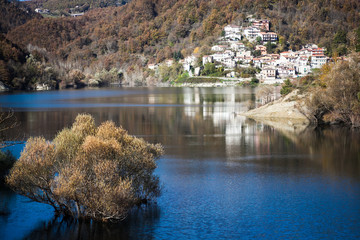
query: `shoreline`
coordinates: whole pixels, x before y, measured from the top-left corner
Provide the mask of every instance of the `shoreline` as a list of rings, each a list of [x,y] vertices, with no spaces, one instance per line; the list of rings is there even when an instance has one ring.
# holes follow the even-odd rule
[[[301,101],[305,96],[304,95],[300,95],[298,90],[296,90],[287,95],[286,96],[257,108],[244,112],[236,113],[239,115],[245,116],[254,120],[263,122],[273,126],[278,127],[282,126],[286,128],[295,130],[304,129],[310,125],[311,123],[307,116],[306,116],[298,109],[300,108],[306,112],[306,109],[304,105]]]

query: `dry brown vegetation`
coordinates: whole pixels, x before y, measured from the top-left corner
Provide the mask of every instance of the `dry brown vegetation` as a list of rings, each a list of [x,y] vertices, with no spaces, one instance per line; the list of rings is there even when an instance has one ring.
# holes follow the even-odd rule
[[[143,69],[148,62],[160,62],[167,58],[171,58],[180,53],[184,56],[191,54],[197,47],[207,48],[212,45],[225,25],[231,23],[247,25],[246,18],[250,13],[256,17],[270,19],[272,23],[271,30],[278,32],[280,36],[280,46],[278,50],[297,49],[305,43],[317,43],[327,48],[329,56],[334,52],[343,54],[357,49],[360,42],[360,36],[356,30],[360,24],[359,1],[355,0],[340,1],[326,0],[307,1],[237,0],[185,0],[181,1],[173,0],[134,0],[124,6],[100,8],[89,11],[82,17],[76,18],[34,19],[12,30],[7,34],[7,38],[24,48],[29,44],[43,48],[56,59],[55,63],[62,71],[59,78],[65,81],[69,78],[69,70],[78,69],[86,75],[86,81],[94,78],[95,74],[104,70],[109,71],[113,68],[123,72],[126,82],[138,81],[144,83],[154,81]]]
[[[6,180],[13,189],[35,201],[50,204],[59,213],[72,216],[76,218],[89,218],[99,220],[121,220],[125,218],[129,210],[134,206],[153,199],[160,194],[159,178],[153,174],[156,167],[155,161],[163,152],[162,146],[150,144],[141,139],[128,135],[126,131],[120,127],[116,127],[113,122],[106,122],[95,128],[94,119],[89,115],[78,115],[71,129],[65,129],[58,133],[54,140],[50,142],[41,137],[31,138],[27,141],[26,146],[19,159],[11,170]]]
[[[342,123],[356,127],[360,126],[360,54],[352,54],[347,61],[340,61],[323,66],[319,75],[314,81],[312,86],[308,88],[310,94],[306,103],[309,110],[309,115],[312,120],[317,123],[328,122],[337,122]]]
[[[33,19],[20,26],[11,29],[6,36],[10,41],[25,50],[30,44],[46,51],[41,52],[47,57],[40,64],[44,66],[50,66],[56,73],[56,77],[47,77],[46,83],[62,80],[61,86],[77,84],[71,79],[71,70],[77,69],[83,73],[85,77],[83,83],[94,83],[99,82],[95,74],[116,69],[118,74],[122,73],[123,79],[115,79],[119,82],[132,84],[136,83],[143,84],[153,83],[159,80],[143,69],[149,63],[158,63],[168,58],[175,58],[180,55],[185,57],[189,55],[196,49],[208,49],[216,40],[225,25],[230,23],[248,25],[247,16],[251,14],[256,18],[263,18],[271,20],[271,30],[279,33],[279,45],[276,51],[281,51],[289,49],[298,49],[306,43],[315,43],[326,48],[329,56],[336,54],[343,55],[353,51],[360,51],[360,2],[356,0],[339,1],[335,0],[298,1],[286,0],[275,1],[271,0],[181,0],[133,0],[124,6],[118,7],[97,8],[89,11],[83,17],[73,18],[68,17]],[[35,78],[24,74],[13,74],[25,70],[5,61],[0,63],[0,68],[3,76],[10,80],[8,85],[13,88],[33,88],[33,82],[43,71],[35,71]],[[57,5],[68,4],[64,2],[54,0],[45,2]],[[206,50],[198,53],[205,54]],[[9,46],[3,51],[8,51]]]

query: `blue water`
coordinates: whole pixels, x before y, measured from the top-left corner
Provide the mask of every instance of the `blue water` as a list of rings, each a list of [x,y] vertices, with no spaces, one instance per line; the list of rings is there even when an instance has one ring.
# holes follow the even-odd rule
[[[9,214],[0,215],[0,239],[360,239],[360,132],[344,129],[309,129],[298,132],[275,128],[234,114],[247,108],[248,100],[255,98],[253,89],[231,88],[134,88],[122,89],[88,90],[0,95],[0,102],[3,107],[12,107],[20,124],[18,131],[26,136],[42,135],[51,140],[61,128],[70,125],[78,113],[89,112],[94,116],[97,123],[107,120],[111,120],[127,129],[130,133],[152,142],[159,142],[164,145],[166,153],[158,162],[156,173],[160,178],[163,187],[162,194],[155,204],[133,210],[126,221],[114,224],[110,223],[78,222],[55,217],[51,208],[45,205],[31,202],[5,188],[0,188],[0,210],[7,209]],[[22,145],[17,145],[12,149],[17,155],[21,151]]]

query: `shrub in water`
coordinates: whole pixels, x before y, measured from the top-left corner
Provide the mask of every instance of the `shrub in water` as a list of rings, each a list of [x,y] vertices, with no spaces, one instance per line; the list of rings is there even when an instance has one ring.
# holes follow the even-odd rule
[[[159,178],[153,174],[156,167],[155,160],[163,154],[163,148],[159,145],[150,144],[141,139],[128,135],[126,131],[120,127],[116,127],[113,122],[105,122],[96,129],[93,118],[89,115],[78,115],[72,127],[61,131],[51,143],[40,137],[32,138],[28,140],[19,160],[15,164],[6,180],[13,189],[35,201],[49,204],[54,207],[56,212],[78,218],[89,218],[99,220],[121,220],[125,218],[129,210],[134,206],[153,199],[159,195]]]

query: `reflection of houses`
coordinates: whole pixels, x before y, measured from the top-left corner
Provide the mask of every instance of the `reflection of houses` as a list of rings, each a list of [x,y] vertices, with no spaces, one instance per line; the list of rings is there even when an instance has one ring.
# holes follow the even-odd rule
[[[200,104],[201,100],[200,96],[200,92],[198,88],[182,88],[184,99],[184,105],[185,103],[184,111],[185,115],[189,117],[194,117],[198,114],[200,113],[201,108],[196,108],[192,105],[196,105]]]

